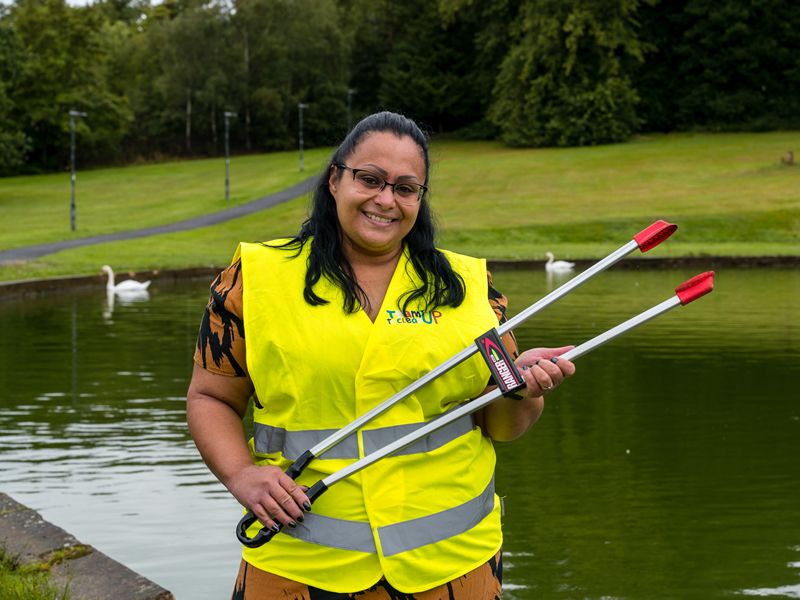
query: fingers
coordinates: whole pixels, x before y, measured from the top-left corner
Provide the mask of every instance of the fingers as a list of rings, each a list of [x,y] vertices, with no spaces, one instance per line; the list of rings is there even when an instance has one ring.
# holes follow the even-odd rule
[[[573,376],[575,374],[576,370],[574,363],[568,360],[559,358],[556,364],[557,364],[565,378]],[[551,361],[555,361],[555,359],[551,359]]]
[[[538,348],[531,350],[537,354],[537,358],[542,359],[549,359],[560,356],[569,350],[573,349],[575,345],[568,345],[563,347],[553,348]]]
[[[265,523],[265,525],[273,527],[275,520],[291,528],[295,528],[298,522],[303,522],[303,510],[307,506],[307,511],[311,506],[307,497],[301,488],[289,477],[282,473],[275,482],[266,489],[268,493],[262,498],[261,503],[272,523]]]
[[[525,378],[529,393],[534,396],[540,396],[552,391],[566,379],[575,373],[575,365],[570,361],[557,357],[572,348],[574,346],[565,346],[558,348],[538,348],[524,352],[517,361]]]
[[[556,348],[534,348],[527,350],[521,354],[515,362],[521,369],[523,365],[532,365],[536,360],[549,359],[560,356],[569,350],[574,349],[574,344]]]
[[[550,361],[537,360],[534,364],[530,365],[524,372],[527,386],[529,393],[533,396],[542,396],[551,391],[564,379],[558,375],[554,373],[549,372],[545,365]]]
[[[304,492],[304,487],[299,485],[277,467],[255,467],[255,473],[250,469],[251,478],[247,485],[250,493],[244,496],[248,499],[242,503],[249,507],[263,525],[276,531],[280,529],[279,524],[293,528],[297,527],[298,522],[303,522],[304,510],[311,510],[311,505],[308,498]]]
[[[286,476],[281,480],[290,484],[288,488],[285,488],[300,512],[299,518],[302,522],[303,511],[311,511],[311,505],[308,496],[304,493],[308,488],[304,486],[297,485],[292,479]]]

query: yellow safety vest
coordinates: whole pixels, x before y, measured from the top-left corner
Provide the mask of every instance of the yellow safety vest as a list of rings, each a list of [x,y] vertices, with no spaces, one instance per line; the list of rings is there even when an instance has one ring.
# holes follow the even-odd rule
[[[466,283],[466,297],[461,306],[403,312],[397,305],[402,293],[415,287],[418,280],[406,253],[402,255],[374,324],[363,310],[351,315],[342,310],[342,292],[323,277],[314,291],[330,303],[311,307],[302,297],[310,241],[301,253],[252,244],[241,244],[244,322],[247,344],[247,364],[261,408],[256,405],[251,450],[258,465],[275,465],[285,470],[300,454],[470,345],[476,337],[498,324],[488,303],[485,261],[446,252],[447,258]],[[243,548],[243,558],[257,568],[337,593],[357,592],[373,586],[383,575],[397,589],[408,594],[430,589],[467,573],[490,559],[502,545],[499,500],[494,492],[495,453],[492,444],[468,417],[332,486],[316,502],[297,529],[284,528],[271,542],[257,549]],[[396,405],[309,465],[297,482],[308,486],[485,390],[490,371],[476,355]],[[258,522],[247,532],[250,537],[258,531]]]

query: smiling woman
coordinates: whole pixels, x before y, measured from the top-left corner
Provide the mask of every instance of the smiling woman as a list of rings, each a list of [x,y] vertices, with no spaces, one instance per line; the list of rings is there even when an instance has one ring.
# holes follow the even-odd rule
[[[426,385],[397,408],[378,415],[359,431],[357,444],[340,443],[326,456],[317,456],[294,481],[285,471],[323,433],[340,429],[460,351],[504,318],[506,299],[490,285],[485,261],[437,249],[428,195],[429,166],[428,140],[415,123],[401,115],[385,112],[367,117],[352,129],[319,177],[309,217],[294,238],[256,244],[241,244],[232,265],[215,281],[198,342],[193,376],[187,396],[187,417],[194,440],[209,468],[253,517],[233,598],[260,600],[288,597],[358,598],[364,600],[398,596],[422,599],[494,600],[501,592],[500,503],[494,491],[494,441],[518,438],[540,417],[544,396],[575,371],[571,362],[542,360],[562,354],[565,348],[537,348],[524,353],[515,361],[523,369],[526,388],[518,400],[501,399],[428,446],[386,457],[314,503],[305,486],[364,456],[365,447],[427,422],[486,390],[489,372],[480,359],[471,359]],[[248,448],[241,424],[253,395],[254,435]],[[250,544],[253,534],[280,532],[268,545]],[[505,346],[516,357],[516,344],[509,333]]]
[[[335,201],[338,221],[342,234],[342,248],[358,279],[374,280],[369,271],[375,268],[375,257],[384,256],[383,264],[393,271],[405,239],[416,222],[420,204],[420,182],[425,181],[427,170],[420,147],[409,137],[386,132],[375,132],[367,135],[348,160],[358,169],[337,164],[332,167],[329,182],[329,190]],[[376,289],[364,289],[366,311],[374,319],[383,299],[378,285]],[[352,171],[353,177],[342,177],[346,168]],[[394,178],[395,184],[388,184],[386,177]],[[359,270],[365,270],[364,277],[359,277]]]

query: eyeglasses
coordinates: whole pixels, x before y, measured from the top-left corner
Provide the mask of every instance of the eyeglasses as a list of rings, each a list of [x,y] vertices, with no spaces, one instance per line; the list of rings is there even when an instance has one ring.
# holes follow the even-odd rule
[[[352,171],[353,179],[357,186],[363,193],[378,194],[387,186],[392,188],[394,195],[398,202],[415,204],[420,201],[427,190],[427,186],[413,182],[401,182],[389,183],[385,178],[378,174],[368,170],[351,168],[343,164],[334,164],[338,168]]]

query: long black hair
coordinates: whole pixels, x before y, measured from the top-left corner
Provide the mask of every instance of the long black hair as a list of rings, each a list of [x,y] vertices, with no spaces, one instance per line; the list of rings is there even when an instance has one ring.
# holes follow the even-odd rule
[[[334,199],[329,188],[329,179],[334,168],[340,178],[343,172],[335,166],[345,163],[366,135],[375,132],[388,132],[400,137],[408,136],[418,145],[424,161],[426,186],[429,179],[430,163],[427,137],[411,119],[396,113],[385,111],[370,115],[357,123],[340,145],[319,177],[311,202],[310,216],[302,225],[296,236],[280,247],[297,250],[298,255],[309,240],[311,244],[307,265],[303,295],[306,302],[312,305],[328,304],[327,300],[315,294],[314,287],[323,276],[342,289],[344,296],[343,309],[349,313],[357,312],[362,302],[369,301],[356,279],[353,270],[342,249],[342,237]],[[464,301],[465,285],[462,277],[454,271],[448,260],[435,246],[436,228],[429,204],[428,192],[424,193],[414,225],[404,239],[414,269],[421,283],[417,288],[406,292],[399,300],[404,312],[410,303],[419,300],[423,302],[427,311],[440,306],[458,306]]]

